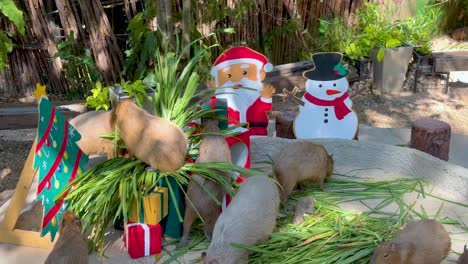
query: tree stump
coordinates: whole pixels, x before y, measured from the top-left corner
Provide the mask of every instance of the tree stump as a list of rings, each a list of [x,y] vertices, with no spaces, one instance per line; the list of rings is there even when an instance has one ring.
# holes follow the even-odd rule
[[[412,126],[411,132],[411,136],[410,147],[427,153],[433,156],[446,161],[449,159],[449,149],[450,143],[451,129],[450,125],[445,122],[428,118],[424,118],[415,121]]]
[[[295,139],[295,137],[293,129],[293,124],[296,117],[298,113],[294,111],[284,111],[286,112],[281,112],[276,116],[276,120],[275,124],[276,128],[276,136],[284,138]]]

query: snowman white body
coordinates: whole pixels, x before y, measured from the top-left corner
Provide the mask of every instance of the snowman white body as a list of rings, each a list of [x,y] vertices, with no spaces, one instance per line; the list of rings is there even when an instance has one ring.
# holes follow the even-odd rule
[[[294,131],[296,138],[300,139],[321,138],[333,138],[352,139],[355,137],[358,127],[358,121],[356,113],[352,111],[352,102],[349,97],[344,100],[344,103],[351,111],[340,120],[335,116],[335,110],[333,106],[322,106],[312,103],[304,97],[301,98],[305,105],[300,106],[300,111],[294,122]],[[344,77],[340,79],[331,81],[324,81],[306,80],[306,91],[312,96],[322,100],[331,101],[342,96],[348,90],[349,86],[348,80]]]

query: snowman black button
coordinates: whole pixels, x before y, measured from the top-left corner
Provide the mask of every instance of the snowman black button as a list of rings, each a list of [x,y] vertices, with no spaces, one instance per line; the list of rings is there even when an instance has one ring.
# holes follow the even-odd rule
[[[329,115],[326,113],[323,115],[326,117]]]
[[[328,111],[328,108],[325,108],[325,111]]]
[[[324,123],[328,123],[328,119],[326,119],[325,118]]]

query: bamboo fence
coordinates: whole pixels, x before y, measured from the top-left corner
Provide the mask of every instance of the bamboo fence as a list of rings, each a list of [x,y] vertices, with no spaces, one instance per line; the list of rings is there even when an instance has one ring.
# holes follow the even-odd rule
[[[122,32],[121,28],[113,28],[114,22],[124,19],[120,16],[109,15],[105,8],[124,8],[129,21],[145,5],[143,0],[47,0],[45,5],[41,0],[15,0],[25,13],[27,27],[31,28],[24,37],[19,38],[20,43],[9,56],[9,68],[3,71],[0,77],[0,95],[19,97],[31,94],[37,82],[50,83],[50,89],[55,93],[62,94],[75,89],[66,81],[63,67],[60,59],[52,59],[57,50],[48,22],[51,11],[45,8],[55,2],[54,6],[58,11],[58,20],[67,36],[72,29],[80,46],[88,48],[92,51],[97,66],[105,84],[111,84],[121,80],[123,65],[123,47],[118,47],[115,32]],[[221,18],[214,8],[207,8],[208,0],[191,0],[191,19],[201,34],[205,35],[219,29],[231,27],[235,29],[235,34],[219,34],[218,41],[225,47],[245,44],[265,54],[273,64],[277,65],[307,59],[314,50],[313,44],[317,39],[320,19],[329,19],[339,15],[352,24],[355,12],[366,0],[258,0],[254,1],[240,0],[218,0],[216,9],[226,11],[225,16]],[[188,0],[158,0],[155,5],[161,9],[157,13],[161,16],[171,9],[174,17],[178,14],[183,14],[183,3],[188,3]],[[160,19],[157,23],[166,27],[170,33],[175,29],[163,24],[169,22],[174,25],[174,19],[165,15],[166,20]],[[369,0],[369,2],[381,2],[397,0]],[[412,3],[417,0],[398,0],[405,3]],[[22,48],[40,46],[40,48]],[[122,26],[122,22],[114,24]],[[219,54],[213,54],[214,59]],[[86,26],[83,30],[82,23]],[[242,8],[240,12],[235,10]]]

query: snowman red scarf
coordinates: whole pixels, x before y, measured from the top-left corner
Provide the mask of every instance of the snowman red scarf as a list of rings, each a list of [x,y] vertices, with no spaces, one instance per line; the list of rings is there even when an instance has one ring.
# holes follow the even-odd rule
[[[338,120],[342,120],[345,116],[351,112],[351,111],[346,105],[344,102],[349,96],[349,95],[346,91],[342,96],[338,97],[333,100],[326,100],[320,99],[311,95],[310,93],[306,93],[304,94],[304,98],[311,103],[320,106],[333,106],[334,108],[335,115]]]

